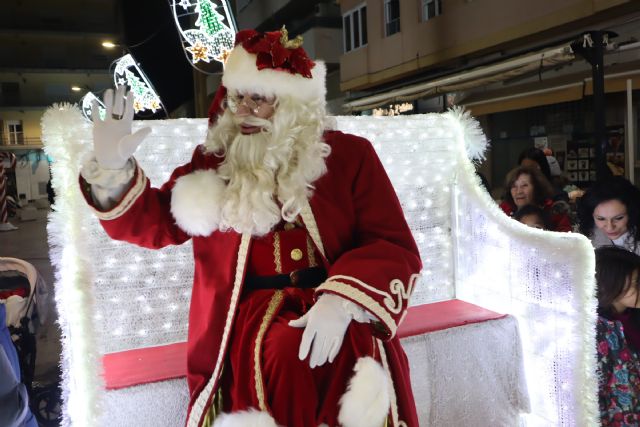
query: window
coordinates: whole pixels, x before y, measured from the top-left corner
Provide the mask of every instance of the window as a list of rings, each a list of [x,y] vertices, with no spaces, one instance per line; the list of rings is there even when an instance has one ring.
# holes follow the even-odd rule
[[[20,90],[19,83],[15,82],[2,82],[0,85],[0,106],[16,106],[20,105]]]
[[[423,22],[442,14],[442,0],[422,0],[422,18]]]
[[[8,145],[20,145],[24,144],[22,121],[8,120],[6,122],[8,138],[7,141]]]
[[[387,37],[398,32],[400,32],[400,11],[399,0],[385,0],[384,5],[385,27],[385,33]]]
[[[367,32],[366,9],[366,5],[362,5],[343,15],[344,52],[348,52],[358,48],[367,44]]]

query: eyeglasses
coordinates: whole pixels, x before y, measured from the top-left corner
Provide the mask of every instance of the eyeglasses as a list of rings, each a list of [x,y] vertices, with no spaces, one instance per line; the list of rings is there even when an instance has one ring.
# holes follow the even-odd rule
[[[229,108],[230,111],[235,114],[239,109],[241,105],[246,106],[253,114],[257,114],[263,105],[273,106],[275,104],[275,100],[269,100],[263,96],[255,95],[244,95],[240,96],[232,95],[227,95],[225,101],[225,108]]]

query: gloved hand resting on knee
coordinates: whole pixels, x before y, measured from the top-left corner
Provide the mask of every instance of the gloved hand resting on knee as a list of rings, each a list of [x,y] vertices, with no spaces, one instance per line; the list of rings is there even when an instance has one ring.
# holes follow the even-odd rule
[[[305,315],[289,322],[290,327],[305,328],[299,349],[299,359],[303,360],[311,353],[309,363],[311,368],[322,365],[327,362],[331,363],[338,354],[343,342],[344,336],[351,321],[355,320],[361,323],[370,322],[374,317],[354,303],[337,295],[331,294],[323,294]]]

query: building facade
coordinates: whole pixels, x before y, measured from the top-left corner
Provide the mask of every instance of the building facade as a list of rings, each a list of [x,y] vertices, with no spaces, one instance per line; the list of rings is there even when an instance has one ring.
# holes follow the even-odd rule
[[[109,70],[110,63],[121,54],[118,50],[107,50],[100,45],[106,40],[117,41],[119,29],[116,1],[87,0],[66,0],[62,2],[6,0],[3,4],[3,11],[0,15],[0,151],[13,153],[17,158],[16,168],[8,171],[9,184],[8,193],[14,198],[25,201],[47,198],[46,185],[49,179],[49,161],[42,150],[40,119],[44,111],[54,103],[66,102],[77,103],[89,90],[98,93],[113,85]]]
[[[404,114],[442,111],[453,105],[462,105],[479,119],[491,141],[489,159],[481,167],[494,187],[500,187],[507,171],[514,166],[520,151],[534,145],[553,149],[568,179],[584,187],[595,179],[594,136],[594,109],[592,67],[576,46],[593,47],[592,32],[604,33],[603,51],[606,133],[611,143],[604,154],[611,169],[635,180],[637,151],[637,97],[635,92],[640,86],[640,50],[637,42],[640,38],[640,2],[628,0],[566,0],[535,2],[520,0],[342,0],[340,4],[343,21],[343,54],[340,61],[340,87],[345,93],[344,111],[353,114]]]

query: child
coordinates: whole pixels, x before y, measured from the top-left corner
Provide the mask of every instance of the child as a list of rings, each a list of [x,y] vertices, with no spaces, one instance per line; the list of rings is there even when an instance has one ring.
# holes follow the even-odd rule
[[[528,226],[545,230],[550,230],[550,222],[547,214],[543,209],[533,205],[525,205],[520,208],[513,214],[513,218],[524,224]]]
[[[640,424],[640,360],[637,353],[640,348],[640,317],[637,309],[640,305],[640,285],[638,275],[640,271],[640,256],[624,249],[613,246],[606,246],[596,249],[596,273],[598,304],[597,341],[599,389],[599,401],[602,426],[636,426]]]

